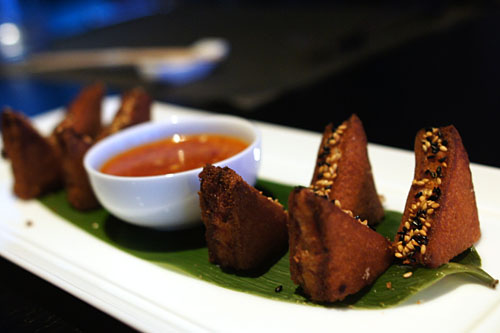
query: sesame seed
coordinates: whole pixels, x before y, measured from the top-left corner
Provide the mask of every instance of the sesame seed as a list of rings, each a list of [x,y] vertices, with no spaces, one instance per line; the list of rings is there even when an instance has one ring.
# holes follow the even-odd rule
[[[410,278],[412,276],[413,272],[410,271],[403,274],[404,279],[405,278]]]
[[[422,245],[420,251],[420,252],[422,255],[426,253],[426,245]]]
[[[325,179],[321,179],[317,181],[316,180],[316,185],[323,186],[329,185],[333,184],[333,182],[329,180]]]
[[[441,166],[439,166],[436,168],[436,172],[437,176],[442,177],[442,170]]]

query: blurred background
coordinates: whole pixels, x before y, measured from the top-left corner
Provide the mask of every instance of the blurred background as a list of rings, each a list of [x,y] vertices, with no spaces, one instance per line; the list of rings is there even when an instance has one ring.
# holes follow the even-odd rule
[[[500,105],[500,14],[498,1],[309,1],[291,0],[261,1],[215,0],[211,1],[107,0],[66,1],[58,0],[0,0],[0,106],[10,106],[31,116],[68,104],[83,86],[97,80],[105,82],[111,95],[138,85],[143,86],[156,100],[320,132],[328,122],[340,123],[352,113],[357,113],[363,122],[370,142],[412,150],[415,131],[425,126],[454,124],[461,134],[472,162],[500,168],[500,156],[498,152],[497,121]],[[135,49],[149,47],[188,47],[209,37],[223,42],[225,55],[216,64],[191,68],[181,67],[186,64],[178,61],[174,70],[153,78],[129,64],[54,69],[19,65],[28,62],[39,53],[84,50]],[[46,326],[84,331],[90,327],[64,306],[58,308],[54,303],[72,303],[74,308],[97,320],[107,317],[35,278],[4,261],[10,272],[1,285],[7,286],[15,280],[18,287],[25,280],[30,288],[22,294],[26,300],[39,293],[30,303],[20,303],[14,310],[2,309],[7,327],[26,328],[30,331],[45,323],[36,320],[26,321],[26,312],[32,311],[31,318],[54,318]],[[16,304],[20,290],[3,287],[1,304]],[[108,318],[109,325],[121,325]],[[46,295],[54,301],[45,301]]]
[[[500,105],[498,91],[500,80],[500,26],[498,2],[494,1],[309,1],[290,0],[262,1],[99,0],[77,1],[45,0],[0,0],[0,102],[32,115],[66,104],[82,86],[96,80],[102,80],[108,85],[109,93],[117,93],[135,85],[143,85],[157,100],[200,108],[322,132],[328,121],[340,122],[354,112],[363,119],[370,142],[411,149],[415,130],[427,125],[455,124],[464,139],[472,161],[493,166],[500,166],[500,157],[485,147],[496,140],[496,122],[492,120]],[[212,68],[194,74],[185,72],[161,81],[145,77],[133,66],[108,66],[101,68],[66,69],[49,71],[11,70],[14,64],[40,52],[174,46],[187,47],[204,38],[219,38],[226,42],[228,55]]]

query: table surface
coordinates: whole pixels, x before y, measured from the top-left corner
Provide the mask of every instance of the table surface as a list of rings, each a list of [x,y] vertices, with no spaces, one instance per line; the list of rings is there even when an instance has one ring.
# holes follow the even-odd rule
[[[186,45],[201,37],[214,36],[226,38],[231,44],[230,56],[211,75],[201,80],[182,86],[145,82],[130,68],[100,70],[81,70],[32,75],[13,76],[6,73],[6,65],[0,68],[0,103],[33,115],[67,104],[84,84],[97,80],[105,82],[111,95],[140,84],[157,100],[320,132],[328,122],[340,123],[352,113],[357,113],[363,121],[369,141],[405,149],[412,149],[414,134],[423,126],[454,124],[460,132],[472,162],[500,168],[500,155],[490,148],[498,141],[495,122],[500,104],[498,89],[500,81],[500,67],[497,60],[500,55],[498,8],[491,4],[479,6],[464,3],[459,6],[369,6],[362,4],[350,6],[317,2],[305,6],[295,2],[251,5],[243,3],[208,6],[202,2],[195,5],[180,5],[168,11],[92,31],[76,36],[52,41],[48,48],[54,50],[120,46]],[[92,331],[97,327],[113,331],[134,331],[129,327],[0,257],[0,331]]]

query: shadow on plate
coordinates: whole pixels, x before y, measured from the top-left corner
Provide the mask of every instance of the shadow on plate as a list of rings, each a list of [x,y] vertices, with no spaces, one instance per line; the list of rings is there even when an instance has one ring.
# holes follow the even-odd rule
[[[172,231],[162,231],[133,225],[125,222],[111,215],[104,222],[104,231],[109,239],[118,245],[131,250],[150,252],[172,252],[196,249],[206,247],[205,239],[204,235],[205,231],[204,227],[200,222],[199,226],[184,230]]]
[[[221,267],[221,271],[227,274],[230,274],[241,277],[247,277],[254,278],[259,277],[265,274],[275,265],[282,260],[284,256],[288,254],[288,249],[285,249],[280,253],[261,264],[260,266],[254,269],[248,270],[240,270],[240,271],[230,268],[225,268]]]

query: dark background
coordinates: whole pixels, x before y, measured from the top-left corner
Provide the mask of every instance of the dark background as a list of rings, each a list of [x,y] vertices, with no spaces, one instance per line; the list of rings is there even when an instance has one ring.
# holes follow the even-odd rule
[[[500,9],[496,1],[210,1],[0,1],[0,22],[14,22],[23,30],[23,51],[9,56],[2,54],[0,72],[0,103],[33,115],[69,103],[81,87],[96,80],[105,81],[111,95],[137,85],[143,86],[157,100],[321,132],[328,122],[340,123],[352,113],[357,113],[363,122],[370,142],[412,150],[415,132],[424,126],[454,124],[460,132],[472,162],[500,168],[500,156],[498,152],[497,121],[500,104]],[[77,70],[42,74],[11,74],[12,64],[38,51],[127,46],[134,47],[145,46],[188,45],[203,37],[222,37],[230,41],[230,56],[206,78],[183,85],[146,82],[131,68]],[[0,263],[0,331],[33,331],[37,330],[92,331],[95,327],[128,330],[126,326],[10,263],[2,259]]]

